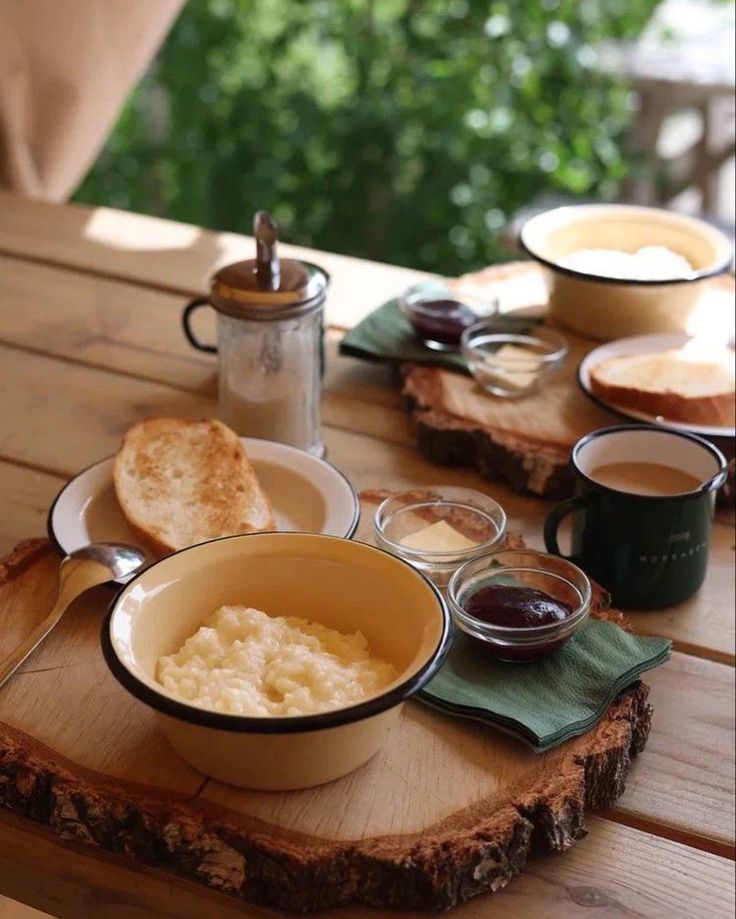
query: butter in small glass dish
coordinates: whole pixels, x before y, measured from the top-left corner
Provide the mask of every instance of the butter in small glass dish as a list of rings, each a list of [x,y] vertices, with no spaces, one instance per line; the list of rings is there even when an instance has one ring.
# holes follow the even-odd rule
[[[568,344],[563,336],[537,323],[510,316],[482,320],[465,329],[461,337],[461,351],[470,371],[480,386],[492,395],[508,398],[520,398],[531,394],[538,390],[539,386],[561,368],[568,353]]]
[[[433,486],[395,494],[385,499],[377,509],[374,518],[374,531],[377,544],[399,558],[410,563],[442,589],[447,586],[450,578],[457,568],[469,560],[500,547],[506,535],[506,514],[500,504],[488,496],[471,489],[448,486]]]
[[[529,549],[502,550],[468,561],[454,573],[448,586],[448,603],[455,625],[472,639],[478,648],[496,660],[511,662],[533,662],[563,647],[589,615],[592,593],[589,579],[582,570],[566,559]]]

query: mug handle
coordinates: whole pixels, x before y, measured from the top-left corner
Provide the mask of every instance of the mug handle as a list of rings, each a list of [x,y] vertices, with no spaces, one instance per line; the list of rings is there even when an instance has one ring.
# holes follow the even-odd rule
[[[201,342],[194,333],[191,327],[190,322],[192,314],[199,308],[203,306],[209,306],[210,302],[208,297],[197,297],[190,301],[184,308],[182,315],[182,325],[186,338],[193,347],[201,351],[208,353],[217,353],[217,346]]]
[[[546,550],[550,553],[568,559],[560,550],[557,539],[558,529],[563,519],[569,514],[586,507],[587,503],[586,497],[579,495],[563,501],[556,505],[546,519],[544,525],[544,538]]]

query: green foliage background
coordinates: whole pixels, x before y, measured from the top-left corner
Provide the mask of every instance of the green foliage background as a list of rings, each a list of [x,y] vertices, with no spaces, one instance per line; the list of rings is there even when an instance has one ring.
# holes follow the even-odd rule
[[[162,215],[215,228],[249,232],[254,210],[268,208],[279,221],[282,238],[307,245],[451,274],[484,264],[501,254],[500,234],[510,215],[541,191],[612,198],[627,169],[621,146],[630,115],[629,93],[596,70],[597,49],[602,39],[632,37],[642,28],[658,0],[300,0],[189,0],[145,80],[131,97],[100,159],[75,196],[75,200]]]

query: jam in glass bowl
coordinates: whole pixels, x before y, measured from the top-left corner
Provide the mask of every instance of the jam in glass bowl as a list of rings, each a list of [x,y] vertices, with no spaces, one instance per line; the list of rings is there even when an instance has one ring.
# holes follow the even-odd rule
[[[493,314],[497,308],[496,303],[463,294],[461,298],[451,289],[438,284],[424,283],[409,288],[399,300],[399,308],[409,321],[417,338],[428,348],[441,351],[458,350],[463,331],[484,316]]]
[[[566,559],[533,550],[502,550],[471,560],[458,569],[450,579],[448,591],[449,606],[456,626],[470,636],[476,645],[496,660],[515,662],[534,661],[555,651],[568,641],[589,613],[591,601],[591,586],[588,578],[578,567]]]

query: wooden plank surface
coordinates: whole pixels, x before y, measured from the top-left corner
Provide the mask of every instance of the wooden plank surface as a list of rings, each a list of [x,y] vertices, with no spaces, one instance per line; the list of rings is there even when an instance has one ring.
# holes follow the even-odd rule
[[[213,407],[209,400],[162,386],[35,355],[23,354],[11,348],[0,348],[0,361],[8,369],[11,386],[7,399],[0,400],[0,430],[5,431],[4,450],[15,462],[27,462],[66,475],[114,451],[125,428],[140,415],[172,412],[189,416],[205,414]],[[437,470],[417,457],[414,450],[345,431],[326,430],[331,458],[348,474],[358,489],[429,484],[437,480]],[[671,762],[667,770],[669,795],[660,796],[661,770],[641,769],[636,807],[638,817],[668,827],[673,823],[672,808],[676,801],[678,830],[697,836],[701,831],[703,801],[691,792],[701,779],[702,761],[683,763],[682,739],[675,730],[660,737],[655,720],[655,731],[663,758]],[[539,501],[514,497],[504,488],[497,486],[487,489],[502,498],[511,512],[510,529],[538,537]],[[699,685],[685,674],[671,683],[672,695],[662,700],[689,723],[692,706],[699,706],[691,717],[695,723],[702,713],[703,698]],[[718,816],[718,800],[712,802],[707,832],[726,842],[731,831],[724,815]],[[701,745],[703,752],[720,750],[722,726],[706,722],[701,729],[714,734]],[[456,470],[441,477],[443,481],[476,485],[474,474]],[[716,685],[733,678],[731,670],[710,663]],[[48,437],[49,431],[64,429],[64,437]],[[629,807],[626,796],[620,804],[623,811]]]
[[[60,206],[22,198],[0,190],[0,251],[33,260],[55,263],[108,277],[117,277],[175,292],[184,297],[203,292],[211,273],[223,264],[254,256],[255,249],[252,237],[210,231],[163,219],[102,208],[88,208],[76,205]],[[332,279],[326,307],[327,321],[343,327],[354,325],[377,305],[399,294],[410,285],[431,276],[423,272],[285,244],[280,245],[281,256],[315,262],[328,272]]]
[[[67,476],[115,450],[126,427],[144,414],[172,413],[194,418],[215,412],[213,399],[76,365],[0,347],[0,356],[9,381],[8,396],[0,405],[1,430],[0,455]],[[671,635],[682,649],[707,654],[717,660],[733,661],[734,636],[732,608],[733,572],[733,532],[727,525],[715,525],[711,564],[706,584],[698,597],[675,610],[635,614],[636,626],[649,633]],[[359,454],[348,447],[343,455],[334,452],[340,441],[335,432],[326,431],[327,440],[336,441],[330,452],[334,461],[355,478],[359,488],[462,482],[476,488],[481,482],[474,474],[431,466],[420,459],[413,448],[384,448],[384,444],[366,441]],[[378,401],[372,402],[371,393],[382,391],[387,369],[338,358],[345,369],[334,372],[334,388],[346,387],[349,396],[334,395],[345,416],[332,419],[362,429],[385,431],[390,438],[402,441],[409,435],[405,420],[398,407],[384,410]],[[508,509],[513,524],[538,546],[540,527],[549,505],[513,494],[500,486],[485,483],[480,487],[497,496]],[[361,390],[373,404],[357,406],[351,399],[354,390]],[[370,459],[372,473],[360,478],[363,450]],[[61,418],[70,436],[53,436]]]
[[[613,814],[641,828],[652,828],[652,815],[656,814],[657,831],[679,841],[691,843],[733,859],[735,832],[734,796],[735,784],[733,751],[736,739],[734,733],[734,673],[731,667],[676,653],[668,664],[646,675],[655,712],[652,731],[645,753],[634,763],[625,795]]]
[[[201,290],[212,267],[252,253],[250,240],[146,217],[29,202],[0,192],[0,250],[22,258],[0,259],[0,341],[0,375],[5,390],[0,405],[0,488],[4,497],[0,552],[18,537],[41,532],[47,501],[66,477],[115,448],[124,428],[143,414],[164,411],[191,417],[214,412],[214,361],[189,350],[179,333],[178,314],[185,295]],[[650,676],[657,714],[649,747],[632,773],[627,793],[609,821],[595,821],[592,837],[561,858],[542,861],[492,901],[494,912],[528,916],[625,915],[725,916],[733,914],[733,864],[677,841],[733,857],[733,670],[711,661],[734,661],[732,527],[716,525],[708,581],[697,599],[675,610],[635,615],[638,630],[673,637],[679,649],[711,660],[682,655]],[[69,852],[23,823],[3,813],[0,828],[0,889],[60,916],[202,915],[209,908],[221,915],[272,916],[272,912],[233,909],[228,902],[145,871],[133,871],[110,860]],[[361,489],[448,482],[479,486],[475,474],[429,467],[408,444],[409,430],[385,368],[332,359],[330,363],[325,408],[330,456]],[[328,303],[328,321],[346,327],[417,279],[421,273],[295,249],[290,253],[322,263],[336,277]],[[537,546],[545,505],[484,482],[482,488],[500,499],[510,511],[511,527]],[[488,915],[483,900],[454,913],[464,919]],[[361,919],[376,913],[358,910]]]
[[[9,258],[0,256],[0,340],[43,353],[69,357],[81,363],[113,369],[121,373],[168,383],[190,391],[214,391],[216,360],[193,349],[186,341],[179,321],[185,299],[179,296]],[[204,310],[200,321],[203,338],[214,337],[214,313]]]
[[[139,403],[140,412],[170,411],[191,417],[215,413],[216,358],[195,353],[185,340],[178,325],[182,299],[171,295],[0,257],[0,342],[40,353],[40,367],[52,366],[43,362],[43,355],[53,355],[80,364],[117,371],[111,379],[109,396],[122,399],[127,385],[116,376],[122,374],[167,384],[159,389],[162,401]],[[679,649],[729,663],[736,661],[733,613],[734,532],[729,524],[717,524],[714,529],[709,572],[700,595],[675,609],[633,615],[636,627],[644,633],[673,637]],[[338,333],[328,335],[328,362],[322,413],[326,424],[399,444],[412,444],[412,433],[389,368],[337,355]],[[496,494],[512,515],[522,517],[526,536],[541,549],[541,525],[551,506],[539,501],[526,501],[471,474],[460,474],[464,482]],[[27,386],[29,376],[38,376],[42,389],[44,371],[32,369],[34,358],[8,350],[8,374],[28,363],[20,388]],[[455,472],[422,464],[422,468],[433,470],[430,483],[454,481]],[[25,455],[20,460],[59,470],[53,458]],[[82,465],[67,464],[63,471],[68,475],[105,454],[86,452]],[[83,367],[69,372],[85,390],[87,374]],[[202,398],[166,396],[168,386]],[[140,415],[125,413],[120,423],[120,433]],[[203,337],[214,332],[212,316],[203,318]],[[46,427],[53,430],[56,409],[50,406]],[[412,472],[398,484],[412,485]],[[0,434],[0,456],[7,454]],[[109,441],[108,453],[118,445]],[[134,381],[132,391],[140,391]]]
[[[214,398],[161,385],[1,346],[0,357],[8,379],[7,398],[0,402],[0,457],[68,477],[98,459],[115,451],[127,426],[144,415],[171,414],[194,418],[216,414]],[[374,436],[355,441],[353,432],[327,428],[324,435],[333,461],[350,476],[357,488],[409,487],[440,482],[478,487],[498,498],[509,513],[511,528],[522,533],[530,544],[541,548],[541,526],[550,506],[535,499],[516,495],[501,485],[483,482],[470,471],[438,468],[420,459],[414,447],[400,444],[409,438],[408,422],[398,407],[385,407],[370,397],[371,392],[380,390],[386,368],[367,366],[341,358],[334,364],[347,363],[344,372],[335,370],[333,397],[326,400],[326,413],[333,422],[375,435],[377,431],[396,443],[380,441]],[[643,632],[673,637],[679,648],[720,661],[734,661],[733,592],[733,530],[723,523],[715,526],[707,582],[698,596],[675,610],[632,614],[632,619]],[[369,396],[363,404],[340,394],[340,386],[362,390]],[[65,437],[51,435],[63,422]]]
[[[52,501],[64,482],[64,478],[45,474],[30,469],[0,461],[0,494],[2,498],[2,505],[0,515],[0,556],[7,554],[20,540],[45,534],[47,512]]]
[[[0,919],[47,919],[48,914],[40,912],[34,908],[4,897],[0,895]]]
[[[491,899],[483,896],[451,911],[454,919],[481,919],[523,916],[529,919],[622,919],[675,916],[679,919],[725,919],[733,914],[733,862],[597,818],[590,820],[590,836],[562,856],[534,856],[524,873]],[[151,870],[141,869],[107,854],[90,855],[90,851],[72,843],[62,845],[52,836],[7,813],[0,813],[0,885],[8,894],[65,919],[139,919],[144,915],[164,919],[200,919],[204,916],[216,916],[220,919],[274,919],[290,915],[251,906],[233,904],[233,900]],[[357,908],[319,913],[325,919],[377,919],[381,914],[375,910]],[[430,919],[429,913],[401,912],[402,919]]]
[[[57,356],[91,367],[111,369],[117,373],[167,384],[198,395],[216,396],[217,358],[195,351],[184,338],[180,323],[182,297],[121,283],[0,257],[0,342],[37,354]],[[390,385],[390,369],[337,356],[339,333],[328,333],[328,356],[322,414],[326,423],[409,443],[411,436],[397,387]],[[197,328],[204,340],[214,340],[215,327],[213,311],[203,311]],[[376,405],[385,407],[383,414],[376,409]]]

